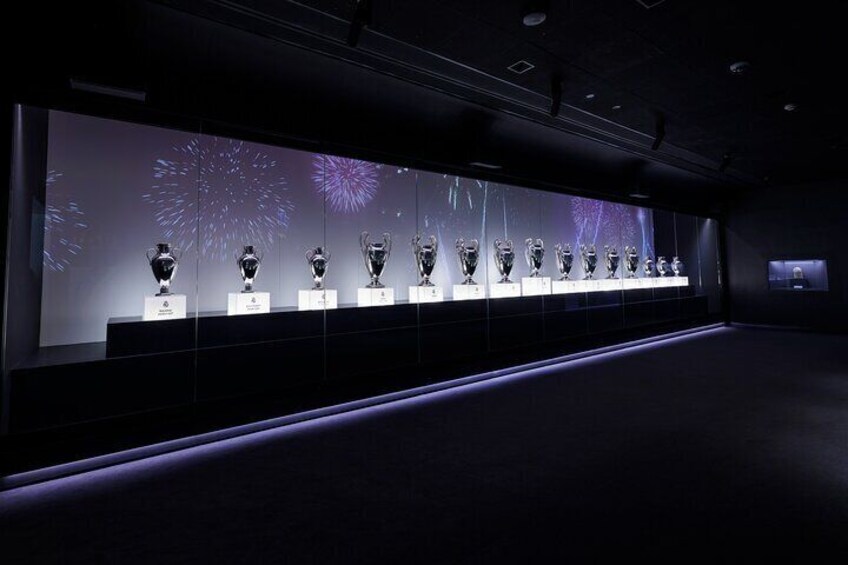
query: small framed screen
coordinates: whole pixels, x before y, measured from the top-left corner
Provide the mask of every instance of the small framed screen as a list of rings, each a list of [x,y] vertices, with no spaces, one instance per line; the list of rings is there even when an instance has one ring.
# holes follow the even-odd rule
[[[773,260],[768,262],[768,281],[770,290],[801,291],[828,291],[827,261],[820,259],[807,259],[805,260]]]

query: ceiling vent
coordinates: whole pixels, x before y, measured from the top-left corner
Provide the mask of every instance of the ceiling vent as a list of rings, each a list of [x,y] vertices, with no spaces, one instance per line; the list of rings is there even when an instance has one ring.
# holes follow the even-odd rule
[[[651,9],[665,2],[665,0],[636,0],[637,3],[646,9]]]
[[[507,67],[512,72],[520,75],[525,73],[535,68],[535,65],[525,60],[520,60]]]

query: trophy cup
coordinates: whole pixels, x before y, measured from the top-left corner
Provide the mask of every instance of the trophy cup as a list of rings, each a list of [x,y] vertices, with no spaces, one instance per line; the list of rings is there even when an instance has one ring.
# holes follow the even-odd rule
[[[465,278],[463,285],[477,285],[472,277],[476,269],[479,259],[479,243],[477,239],[473,239],[467,243],[461,238],[456,240],[456,248],[459,258],[462,272]]]
[[[555,256],[558,270],[561,274],[560,280],[568,280],[570,271],[573,263],[573,256],[570,244],[566,243],[564,247],[559,243],[555,245]]]
[[[495,264],[497,269],[501,275],[501,279],[498,283],[511,283],[509,275],[513,266],[515,255],[512,240],[503,241],[499,239],[495,239],[494,244],[494,254]]]
[[[803,271],[803,269],[799,266],[795,266],[792,271],[793,275],[793,279],[804,279],[805,277]]]
[[[323,278],[325,277],[331,255],[321,245],[307,251],[305,255],[306,259],[309,264],[314,283],[313,290],[323,290]]]
[[[608,273],[607,279],[615,279],[616,275],[615,274],[619,266],[620,258],[615,246],[605,246],[605,260]]]
[[[643,263],[643,270],[645,277],[654,277],[654,269],[655,265],[653,260],[648,256],[646,256]]]
[[[593,278],[593,274],[597,264],[597,258],[595,245],[593,244],[588,247],[583,243],[580,248],[581,250],[581,257],[583,270],[585,274],[585,279],[589,280]]]
[[[670,272],[669,266],[664,256],[657,256],[656,266],[659,277],[663,277],[667,276]]]
[[[368,232],[362,231],[360,238],[361,249],[366,266],[372,281],[367,286],[367,288],[384,288],[384,285],[379,281],[379,277],[382,273],[389,258],[391,250],[391,236],[388,232],[383,234],[383,242],[372,242]]]
[[[261,265],[261,257],[255,251],[254,245],[244,245],[242,254],[236,257],[236,263],[245,286],[242,293],[253,293],[253,282],[257,275]]]
[[[538,277],[541,270],[545,251],[543,242],[539,237],[534,241],[531,237],[525,240],[526,247],[525,252],[525,257],[530,270],[530,277]]]
[[[678,256],[674,256],[671,263],[671,269],[676,277],[681,276],[684,268],[682,261],[680,260]]]
[[[158,243],[155,248],[151,248],[147,250],[146,255],[154,276],[161,290],[155,296],[167,296],[171,295],[169,288],[172,281],[176,273],[180,256],[179,249],[171,247],[170,243]]]
[[[434,269],[437,257],[438,245],[436,237],[432,235],[428,238],[428,242],[422,245],[420,235],[416,234],[412,240],[412,248],[417,268],[422,279],[418,286],[434,286],[430,279],[430,277]]]
[[[637,278],[637,272],[639,264],[639,256],[635,246],[625,246],[624,252],[625,256],[625,267],[628,273],[628,278]]]

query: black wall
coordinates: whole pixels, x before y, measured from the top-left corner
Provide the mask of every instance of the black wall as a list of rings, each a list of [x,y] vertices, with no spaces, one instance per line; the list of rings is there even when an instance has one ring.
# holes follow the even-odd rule
[[[817,330],[842,331],[848,326],[848,249],[845,244],[848,226],[848,181],[769,188],[747,192],[734,199],[730,206],[726,222],[727,269],[730,288],[731,320],[738,323],[773,325]],[[767,262],[776,259],[827,259],[829,292],[802,292],[768,291]]]

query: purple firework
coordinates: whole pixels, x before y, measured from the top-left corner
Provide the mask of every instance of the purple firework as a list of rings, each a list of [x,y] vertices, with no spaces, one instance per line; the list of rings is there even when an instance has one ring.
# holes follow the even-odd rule
[[[222,261],[229,260],[240,246],[248,244],[267,250],[273,246],[276,240],[286,229],[294,207],[287,195],[287,183],[277,162],[256,145],[236,140],[215,137],[202,140],[195,138],[183,147],[173,147],[174,155],[169,159],[157,159],[153,166],[155,183],[151,192],[142,196],[144,200],[155,206],[155,219],[163,230],[162,236],[184,251],[191,249],[198,242],[201,256]]]
[[[63,272],[72,262],[75,256],[79,254],[83,248],[79,241],[83,233],[88,227],[84,213],[77,202],[70,197],[56,182],[63,174],[48,170],[46,178],[46,201],[44,223],[44,246],[43,255],[45,267],[56,272]]]
[[[332,210],[345,213],[357,212],[375,197],[379,186],[377,165],[366,161],[335,156],[325,155],[316,155],[313,164],[313,172],[312,179],[315,184],[316,190],[326,198]]]
[[[635,216],[636,208],[627,205],[580,197],[572,197],[571,202],[572,218],[576,227],[578,245],[583,243],[601,245],[613,244],[620,245],[632,245],[636,243],[637,223]]]

